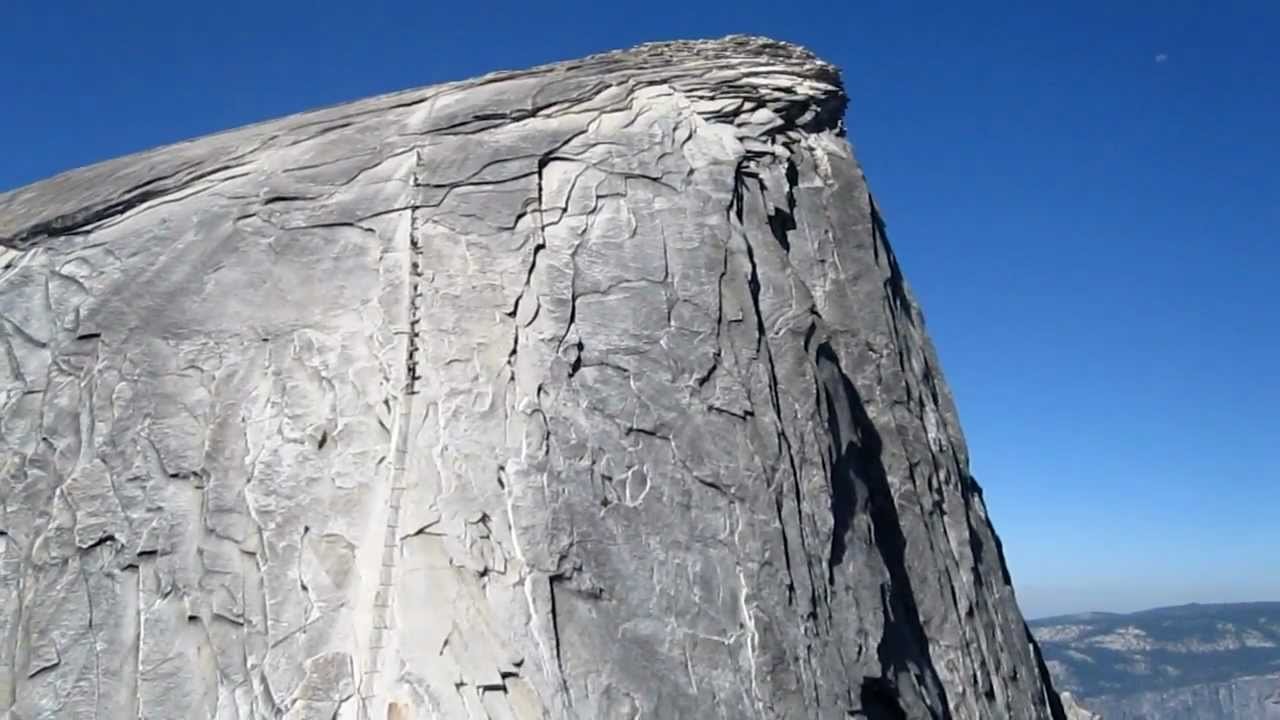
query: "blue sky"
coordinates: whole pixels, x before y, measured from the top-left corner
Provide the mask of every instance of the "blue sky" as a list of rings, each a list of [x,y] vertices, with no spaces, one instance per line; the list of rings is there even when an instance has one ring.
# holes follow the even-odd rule
[[[0,24],[0,189],[12,188],[74,166],[266,118],[368,95],[661,39],[755,32],[802,43],[845,69],[852,136],[907,274],[923,303],[966,429],[977,475],[1005,545],[1023,608],[1030,616],[1089,609],[1126,610],[1179,602],[1280,599],[1280,303],[1275,298],[1280,271],[1280,5],[1275,2],[1107,2],[1015,3],[809,2],[792,12],[777,2],[419,2],[119,3],[16,0]]]

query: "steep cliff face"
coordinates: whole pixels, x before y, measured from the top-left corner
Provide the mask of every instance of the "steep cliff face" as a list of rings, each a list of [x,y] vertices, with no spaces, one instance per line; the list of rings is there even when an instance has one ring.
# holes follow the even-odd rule
[[[801,49],[763,39],[667,43],[405,93],[282,119],[82,169],[0,197],[0,709],[10,717],[571,718],[1051,718],[1063,712],[1018,610],[933,350],[840,123],[846,102],[836,71]]]

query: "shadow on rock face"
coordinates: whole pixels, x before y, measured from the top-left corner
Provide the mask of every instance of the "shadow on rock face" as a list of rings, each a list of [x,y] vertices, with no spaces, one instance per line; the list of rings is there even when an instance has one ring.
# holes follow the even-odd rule
[[[826,341],[817,347],[817,373],[824,390],[828,431],[834,456],[831,466],[832,510],[834,522],[828,577],[834,586],[835,575],[849,550],[849,534],[856,516],[865,512],[870,519],[878,553],[890,579],[881,588],[884,629],[878,648],[883,676],[865,680],[860,691],[864,715],[873,720],[894,720],[917,716],[926,709],[931,718],[949,718],[946,696],[930,654],[926,634],[915,601],[906,564],[906,543],[882,458],[882,439],[868,415],[860,394],[840,365],[839,357]]]

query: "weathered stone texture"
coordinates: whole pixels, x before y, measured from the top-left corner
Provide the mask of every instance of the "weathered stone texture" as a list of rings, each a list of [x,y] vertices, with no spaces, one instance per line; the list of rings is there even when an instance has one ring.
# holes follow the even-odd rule
[[[199,718],[1049,718],[1063,715],[1016,605],[937,361],[841,125],[846,102],[836,70],[795,46],[743,37],[665,44],[403,93],[282,119],[79,170],[0,196],[0,712],[13,719],[84,717]]]

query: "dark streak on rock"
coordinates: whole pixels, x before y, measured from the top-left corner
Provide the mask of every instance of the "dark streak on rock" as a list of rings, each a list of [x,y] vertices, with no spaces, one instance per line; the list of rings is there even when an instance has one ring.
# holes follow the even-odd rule
[[[865,512],[871,521],[876,549],[889,577],[883,589],[885,621],[879,652],[886,682],[892,685],[900,674],[913,668],[920,676],[926,692],[940,701],[929,705],[946,708],[945,692],[934,667],[925,630],[920,618],[906,561],[907,548],[890,483],[881,458],[883,447],[880,435],[867,413],[859,392],[840,366],[838,356],[828,342],[818,345],[819,376],[824,385],[828,430],[834,455],[832,463],[832,509],[835,525],[829,562],[829,584],[835,585],[836,571],[846,558],[848,534],[856,515]],[[949,712],[945,712],[937,717],[948,718]]]

